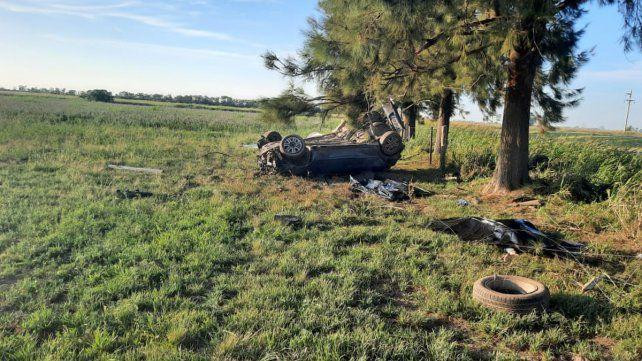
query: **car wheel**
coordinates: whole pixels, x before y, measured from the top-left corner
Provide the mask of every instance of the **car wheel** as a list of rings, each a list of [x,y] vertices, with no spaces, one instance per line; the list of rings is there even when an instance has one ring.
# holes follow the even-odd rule
[[[473,298],[485,306],[497,310],[521,314],[530,312],[533,310],[543,310],[547,307],[550,297],[549,292],[545,285],[532,279],[516,276],[505,276],[495,275],[482,278],[476,281],[473,287]]]
[[[297,159],[301,157],[306,152],[305,141],[300,136],[296,135],[291,135],[284,137],[281,141],[279,149],[283,155],[291,159]]]
[[[268,131],[263,134],[263,137],[269,142],[274,142],[282,140],[282,137],[280,133],[276,131]]]
[[[371,124],[369,128],[371,136],[375,138],[379,138],[387,132],[391,130],[389,126],[382,122],[375,122]]]
[[[379,140],[380,146],[382,151],[385,155],[392,156],[401,153],[404,147],[402,138],[397,132],[393,131],[389,131],[384,133]]]

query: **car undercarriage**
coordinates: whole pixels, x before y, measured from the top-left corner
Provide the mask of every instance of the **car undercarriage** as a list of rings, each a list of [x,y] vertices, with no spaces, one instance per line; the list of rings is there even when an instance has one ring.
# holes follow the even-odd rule
[[[274,173],[300,175],[344,174],[368,171],[378,172],[387,170],[394,166],[400,158],[404,147],[402,135],[406,130],[392,101],[384,106],[385,120],[381,117],[367,116],[368,122],[364,129],[349,129],[343,121],[332,133],[322,135],[314,134],[305,138],[295,135],[290,135],[282,137],[280,133],[273,131],[264,133],[258,142],[259,152],[258,161],[260,170],[265,173]]]

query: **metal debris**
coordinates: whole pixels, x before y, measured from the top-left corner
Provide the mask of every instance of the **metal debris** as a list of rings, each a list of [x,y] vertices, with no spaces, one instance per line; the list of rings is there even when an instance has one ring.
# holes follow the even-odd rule
[[[418,198],[434,195],[432,192],[416,187],[410,187],[408,183],[387,179],[383,181],[369,178],[356,179],[350,175],[350,189],[354,192],[359,192],[378,195],[379,196],[390,201],[402,201],[410,199],[411,195]]]
[[[594,289],[601,280],[605,278],[605,276],[604,275],[600,275],[593,278],[585,284],[582,287],[582,293],[585,293]]]
[[[470,202],[464,199],[461,199],[457,200],[457,205],[462,207],[466,207],[470,205]]]
[[[409,193],[408,184],[391,180],[380,181],[373,179],[368,179],[360,181],[350,176],[350,187],[353,192],[360,192],[374,194],[391,201],[401,201],[409,199],[408,191]]]
[[[452,233],[457,235],[463,241],[471,242],[476,241],[494,244],[506,250],[510,254],[510,248],[517,252],[535,251],[539,249],[556,253],[575,253],[584,249],[586,245],[566,240],[557,240],[551,235],[545,234],[529,221],[522,219],[513,219],[493,220],[477,217],[465,217],[439,220],[430,223],[428,227],[435,231]]]

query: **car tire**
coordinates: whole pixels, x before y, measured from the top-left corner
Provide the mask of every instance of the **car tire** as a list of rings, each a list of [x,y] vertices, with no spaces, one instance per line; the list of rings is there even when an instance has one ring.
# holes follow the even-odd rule
[[[388,131],[379,138],[379,142],[382,153],[388,156],[393,156],[398,154],[402,152],[404,148],[403,141],[401,137],[397,132],[393,131]]]
[[[263,136],[268,142],[268,143],[280,141],[282,140],[282,137],[280,133],[276,131],[268,131],[263,134]]]
[[[375,122],[371,124],[369,128],[371,136],[376,139],[380,137],[386,133],[387,132],[391,130],[389,126],[386,124],[382,122]]]
[[[475,282],[473,288],[473,298],[485,306],[492,309],[512,313],[524,314],[536,310],[540,311],[545,310],[550,299],[550,293],[546,286],[535,280],[523,277],[494,275],[482,278]]]
[[[304,139],[297,135],[288,135],[281,140],[279,147],[280,152],[286,157],[290,159],[298,159],[302,157],[307,151]]]

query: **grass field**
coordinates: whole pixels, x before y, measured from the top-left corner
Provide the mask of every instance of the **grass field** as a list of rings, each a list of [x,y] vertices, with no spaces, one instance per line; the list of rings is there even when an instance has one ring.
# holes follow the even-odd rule
[[[497,138],[497,128],[457,124],[453,129],[451,156],[466,182],[441,182],[428,167],[425,151],[429,126],[422,126],[390,177],[412,180],[437,195],[396,205],[371,196],[352,197],[345,178],[319,179],[256,175],[255,150],[242,147],[266,129],[256,113],[134,105],[90,103],[79,98],[0,94],[0,360],[148,359],[161,360],[359,360],[382,359],[412,360],[537,359],[639,360],[642,355],[642,310],[641,261],[633,258],[642,251],[640,227],[641,162],[639,154],[627,150],[629,139],[611,148],[584,132],[581,139],[555,134],[533,136],[533,151],[552,156],[551,168],[534,172],[535,184],[524,191],[546,202],[538,209],[511,206],[512,196],[484,196],[483,191]],[[480,244],[464,244],[453,236],[435,233],[425,227],[431,219],[467,215],[528,218],[541,227],[587,243],[593,260],[585,263],[533,254],[506,258],[500,249]],[[471,297],[472,283],[480,277],[495,274],[515,274],[538,279],[550,287],[552,298],[549,312],[519,316],[492,312],[476,304]],[[602,202],[575,202],[569,198],[567,185],[572,173],[595,183],[612,183],[614,192]],[[283,133],[301,133],[331,129],[335,122],[322,123],[316,118],[299,118],[296,128],[280,129]],[[138,174],[107,169],[108,164],[161,168],[163,175]],[[615,282],[602,282],[596,291],[581,295],[579,284],[607,272]],[[304,219],[303,227],[291,228],[274,221],[275,213],[296,214]],[[120,199],[115,192],[124,189],[154,192],[150,198]],[[458,207],[456,199],[476,200],[468,207]]]
[[[257,108],[246,107],[239,107],[219,105],[213,105],[195,104],[187,103],[165,102],[142,100],[128,99],[116,98],[114,103],[144,106],[171,107],[181,108],[198,109],[204,109],[236,112],[257,113],[261,111]]]

